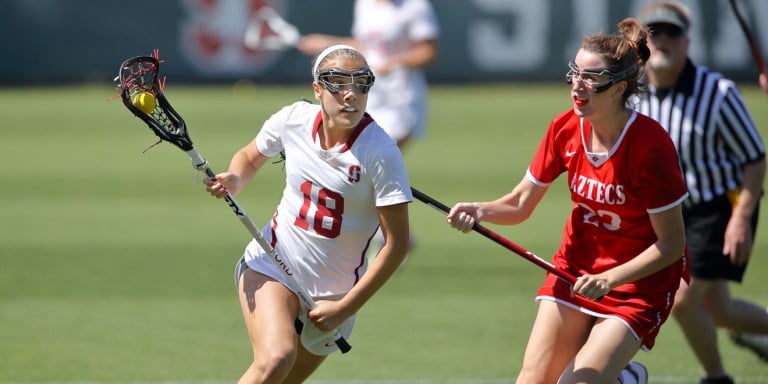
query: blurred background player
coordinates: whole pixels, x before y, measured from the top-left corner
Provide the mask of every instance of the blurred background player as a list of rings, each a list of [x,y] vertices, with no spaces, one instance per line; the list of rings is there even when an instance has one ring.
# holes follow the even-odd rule
[[[436,60],[438,53],[439,24],[434,8],[428,0],[356,0],[354,4],[354,15],[351,37],[334,36],[323,34],[310,34],[303,36],[297,46],[304,54],[313,55],[331,44],[348,44],[361,50],[366,57],[376,77],[376,85],[370,90],[367,110],[382,128],[395,140],[402,151],[412,139],[424,136],[428,116],[427,83],[424,69]],[[372,257],[384,241],[382,232],[377,232],[370,253]]]
[[[307,34],[299,41],[299,48],[304,54],[313,55],[331,44],[347,44],[359,48],[366,57],[376,77],[376,85],[370,92],[367,110],[380,125],[398,144],[401,149],[413,138],[421,137],[425,133],[427,118],[427,81],[423,69],[435,61],[438,54],[437,42],[440,31],[435,11],[428,0],[355,0],[351,38],[321,34]]]
[[[348,340],[358,310],[383,286],[405,257],[409,242],[408,203],[413,200],[404,163],[396,144],[365,111],[367,95],[374,78],[362,54],[350,46],[332,46],[321,52],[314,62],[312,88],[319,105],[301,101],[282,108],[266,121],[253,141],[234,154],[227,171],[205,181],[207,191],[221,199],[229,192],[236,195],[249,183],[269,157],[285,153],[286,188],[273,217],[262,231],[297,279],[316,301],[317,307],[309,312],[303,309],[278,268],[255,240],[249,243],[234,272],[241,307],[253,352],[253,359],[239,383],[301,383],[315,371],[328,355],[338,349],[329,331],[336,329]],[[371,238],[379,225],[386,235],[386,242],[375,260],[369,264],[365,254]]]
[[[681,166],[690,196],[683,206],[692,277],[690,285],[682,283],[676,299],[673,314],[704,371],[701,383],[733,383],[725,370],[718,348],[716,328],[723,327],[731,329],[735,341],[768,359],[768,340],[747,333],[768,333],[768,314],[764,307],[731,296],[729,281],[741,282],[751,254],[766,168],[764,144],[741,96],[733,82],[701,65],[696,65],[688,58],[690,14],[687,8],[679,2],[663,1],[650,4],[642,10],[639,19],[651,29],[648,44],[652,54],[647,64],[648,92],[642,95],[638,110],[657,120],[671,136],[681,159]]]
[[[650,54],[646,41],[647,31],[636,19],[626,19],[619,24],[619,34],[609,35],[599,34],[586,37],[570,67],[567,78],[571,84],[572,108],[553,119],[530,164],[525,176],[510,193],[494,201],[456,204],[447,216],[450,226],[468,233],[474,224],[483,221],[506,225],[517,224],[527,219],[559,175],[566,173],[573,206],[566,224],[560,248],[552,258],[555,266],[579,277],[573,287],[549,272],[537,295],[539,308],[529,339],[517,383],[612,383],[647,383],[647,370],[639,363],[630,361],[640,348],[651,349],[660,328],[669,316],[673,299],[681,278],[687,278],[684,229],[681,205],[688,195],[679,168],[668,166],[678,162],[674,146],[669,137],[657,122],[629,108],[628,100],[640,91],[639,82],[644,64]]]

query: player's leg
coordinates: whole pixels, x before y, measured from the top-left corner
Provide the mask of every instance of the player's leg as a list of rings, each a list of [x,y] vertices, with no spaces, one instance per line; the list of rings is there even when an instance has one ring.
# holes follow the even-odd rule
[[[712,313],[706,303],[710,298],[712,285],[721,280],[727,280],[732,274],[734,267],[730,262],[729,258],[722,255],[724,235],[732,211],[731,202],[725,196],[709,201],[684,210],[684,219],[686,227],[686,238],[690,255],[691,281],[690,286],[682,282],[676,296],[672,313],[694,354],[702,366],[705,378],[721,378],[726,376],[725,368],[718,348],[717,325]]]
[[[624,323],[614,319],[598,318],[593,326],[588,338],[571,363],[564,371],[559,382],[563,384],[572,383],[615,383],[623,370],[641,347],[641,343]],[[647,374],[643,368],[642,377],[632,379],[630,383],[642,382],[647,380]]]
[[[718,280],[713,282],[708,295],[706,304],[714,319],[717,325],[726,328],[741,332],[758,333],[768,334],[768,313],[765,308],[748,301],[731,297],[729,282],[722,280]]]
[[[768,361],[768,313],[765,308],[746,300],[732,297],[730,291],[730,282],[719,280],[713,283],[708,296],[707,307],[712,314],[717,325],[730,330],[730,338],[738,345],[748,348],[764,361]]]
[[[300,307],[297,296],[280,283],[247,267],[242,273],[238,286],[238,293],[245,323],[253,350],[253,361],[238,382],[242,384],[261,383],[280,383],[291,371],[297,356],[298,339],[295,327],[295,320]]]
[[[285,384],[300,384],[307,380],[312,373],[320,366],[327,356],[318,356],[313,354],[308,351],[299,343],[299,347],[296,359],[290,372],[283,382]]]
[[[576,354],[586,339],[593,324],[594,318],[580,312],[543,299],[539,304],[538,312],[527,344],[521,370],[517,378],[517,384],[532,383],[553,383],[557,381],[563,371]]]
[[[296,329],[300,335],[297,355],[293,367],[283,383],[287,384],[294,383],[303,383],[318,368],[329,354],[339,351],[338,347],[333,340],[333,335],[318,329],[307,317],[305,311],[301,311],[296,322]],[[339,335],[343,336],[347,341],[351,337],[356,319],[355,314],[344,321],[337,329]],[[340,300],[344,295],[331,296],[323,297],[324,300]]]
[[[689,345],[704,369],[705,377],[721,377],[726,375],[719,352],[716,328],[716,324],[711,313],[705,304],[709,292],[714,280],[706,280],[698,278],[693,278],[690,285],[681,282],[675,301],[672,313],[679,325]]]

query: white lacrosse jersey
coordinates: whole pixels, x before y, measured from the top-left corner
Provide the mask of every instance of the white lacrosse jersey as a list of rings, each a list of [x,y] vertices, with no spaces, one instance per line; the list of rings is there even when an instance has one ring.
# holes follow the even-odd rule
[[[394,0],[390,1],[370,0],[356,0],[351,35],[363,44],[363,52],[376,77],[368,99],[367,110],[392,138],[396,140],[402,139],[410,133],[417,137],[423,136],[427,114],[427,80],[422,69],[400,67],[384,75],[377,73],[377,68],[390,57],[407,50],[416,42],[437,39],[440,33],[438,19],[432,6],[428,0]]]
[[[404,162],[396,143],[366,114],[345,145],[326,150],[321,147],[318,131],[322,124],[320,105],[302,101],[280,109],[265,122],[256,138],[257,149],[264,155],[271,157],[284,151],[286,183],[281,200],[270,222],[261,231],[299,282],[313,298],[346,294],[365,272],[367,268],[366,250],[379,225],[377,207],[412,202],[412,194]],[[254,240],[246,247],[245,258],[249,267],[282,282],[290,288],[283,274]]]

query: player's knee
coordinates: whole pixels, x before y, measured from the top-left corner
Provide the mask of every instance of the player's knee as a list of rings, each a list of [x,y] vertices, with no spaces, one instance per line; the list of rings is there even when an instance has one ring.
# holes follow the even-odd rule
[[[267,351],[263,351],[254,357],[253,365],[255,369],[261,373],[265,383],[276,382],[282,382],[282,379],[286,377],[290,371],[295,361],[297,354],[295,348],[286,347],[284,348],[272,348]]]
[[[274,349],[270,352],[265,360],[266,366],[271,370],[283,372],[287,373],[291,368],[297,356],[297,352],[295,348],[284,348],[280,349]]]

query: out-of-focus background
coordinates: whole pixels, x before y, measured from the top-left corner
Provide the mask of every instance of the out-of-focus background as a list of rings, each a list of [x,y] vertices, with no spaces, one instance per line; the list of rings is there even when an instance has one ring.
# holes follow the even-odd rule
[[[186,155],[166,143],[144,152],[157,139],[121,105],[111,81],[123,59],[160,50],[167,97],[187,122],[195,145],[217,171],[225,169],[232,154],[252,139],[264,120],[280,107],[303,97],[312,99],[308,58],[295,51],[249,51],[242,45],[246,21],[255,9],[270,4],[303,32],[347,34],[351,24],[352,0],[133,0],[0,0],[0,34],[3,38],[0,66],[0,163],[4,165],[0,185],[0,384],[216,384],[236,381],[250,360],[250,350],[231,280],[232,268],[250,237],[223,202],[208,197]],[[404,154],[412,185],[444,203],[493,199],[507,192],[519,181],[551,117],[572,105],[563,75],[583,36],[599,31],[611,33],[622,18],[635,14],[645,1],[577,0],[435,0],[442,29],[439,61],[427,71],[431,86],[427,136],[411,144]],[[314,384],[453,383],[469,384],[514,383],[536,308],[532,298],[545,272],[478,234],[461,234],[449,228],[441,214],[417,201],[409,206],[415,247],[406,264],[360,312],[349,355],[333,354],[309,382]],[[758,72],[726,0],[687,1],[694,14],[692,58],[736,79],[764,139],[768,136],[768,97],[756,87]],[[512,227],[489,227],[547,260],[556,251],[570,203],[565,184],[558,180],[528,222]],[[662,330],[654,350],[636,355],[649,369],[652,383],[696,383],[701,373],[676,324],[671,320]],[[280,163],[267,166],[237,199],[258,225],[266,223],[279,199],[284,177]],[[768,306],[768,228],[760,224],[751,266],[743,284],[733,286],[734,293]],[[739,383],[768,383],[768,365],[729,342],[723,332],[721,346],[726,366]],[[764,51],[768,51],[768,1],[741,1]]]
[[[280,84],[307,80],[309,59],[295,50],[265,52],[250,50],[242,43],[247,22],[257,10],[266,5],[273,7],[303,33],[350,34],[353,0],[133,0],[129,2],[117,0],[3,0],[0,4],[0,30],[3,36],[3,59],[0,63],[0,84],[44,84],[87,81],[104,81],[114,76],[116,63],[128,56],[147,54],[157,47],[166,62],[164,69],[173,75],[174,81],[228,81],[242,79]],[[613,33],[618,22],[627,16],[635,16],[647,0],[452,0],[433,2],[442,27],[439,62],[428,71],[432,82],[515,81],[560,81],[583,36],[597,32]],[[748,47],[726,0],[688,0],[694,21],[690,33],[692,41],[691,53],[693,58],[738,80],[753,81],[755,69]],[[768,28],[760,21],[768,12],[768,1],[741,0],[742,9],[752,21],[756,37],[767,48]]]

